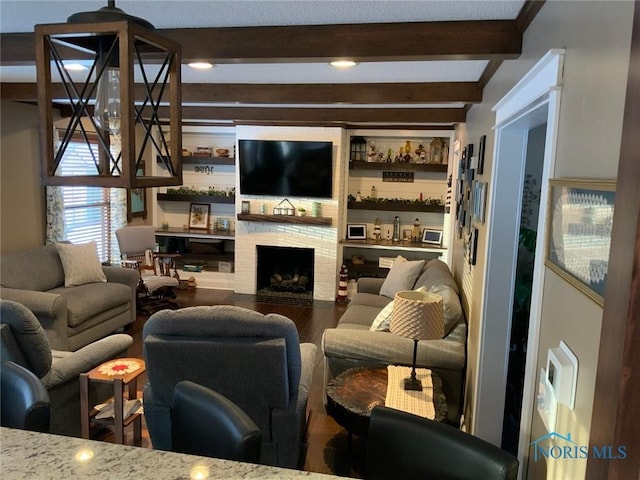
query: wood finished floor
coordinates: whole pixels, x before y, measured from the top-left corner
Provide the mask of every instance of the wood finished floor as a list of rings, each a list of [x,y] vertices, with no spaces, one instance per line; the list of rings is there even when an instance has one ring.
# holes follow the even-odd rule
[[[361,477],[363,450],[363,441],[355,436],[350,450],[346,431],[327,415],[324,407],[322,394],[323,366],[320,344],[324,330],[335,326],[338,320],[344,312],[346,305],[329,302],[314,302],[314,307],[257,303],[252,295],[237,295],[230,291],[203,289],[178,290],[177,301],[181,307],[204,305],[237,305],[264,313],[279,313],[292,319],[297,327],[301,342],[315,343],[318,347],[318,351],[308,403],[308,416],[307,446],[303,469],[306,471],[332,474],[357,478]],[[133,357],[142,358],[142,328],[148,316],[138,315],[135,324],[126,332],[133,337],[134,342],[126,355]],[[143,438],[140,446],[151,449],[151,443],[143,421]],[[97,434],[94,438],[104,441],[113,441],[113,435],[109,433]],[[126,441],[131,444],[133,435],[128,427]],[[137,383],[140,390],[146,381],[144,374]]]

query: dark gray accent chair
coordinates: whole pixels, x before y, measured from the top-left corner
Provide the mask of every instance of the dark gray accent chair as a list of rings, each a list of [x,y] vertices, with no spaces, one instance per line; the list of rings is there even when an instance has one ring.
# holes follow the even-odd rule
[[[106,361],[123,355],[133,342],[132,336],[124,334],[115,334],[92,343],[74,352],[69,352],[52,350],[44,330],[32,312],[27,308],[19,303],[7,300],[0,300],[0,357],[2,362],[11,361],[33,372],[40,380],[49,394],[51,407],[51,418],[49,431],[53,433],[80,437],[80,398],[79,375],[92,369]],[[94,405],[102,402],[114,394],[111,385],[92,382],[90,386],[90,404]]]
[[[29,370],[13,362],[3,362],[0,368],[0,424],[4,427],[43,432],[49,432],[50,410],[49,396],[44,386],[36,376]]]
[[[277,314],[263,314],[238,306],[203,306],[185,308],[178,310],[164,310],[153,314],[145,324],[143,330],[144,355],[146,363],[147,383],[144,390],[145,416],[153,448],[171,451],[171,404],[175,386],[183,380],[188,380],[214,390],[229,399],[249,415],[262,432],[260,463],[293,468],[299,467],[306,428],[308,396],[315,362],[317,347],[312,344],[300,344],[296,327],[291,319]]]
[[[75,286],[65,287],[65,276],[64,269],[55,245],[51,244],[22,252],[1,255],[0,264],[0,298],[21,303],[31,310],[42,324],[52,348],[65,351],[74,351],[108,335],[135,321],[136,317],[135,300],[139,275],[137,271],[116,266],[102,266],[107,282],[91,283]]]
[[[182,453],[253,463],[260,463],[261,434],[260,430],[250,417],[235,404],[222,395],[208,388],[189,381],[182,381],[175,386],[171,409],[172,431],[172,451]]]
[[[393,480],[397,479],[410,480],[436,479],[441,480],[516,480],[518,471],[518,460],[511,454],[487,442],[448,425],[404,412],[382,406],[377,406],[372,410],[367,439],[365,480]]]

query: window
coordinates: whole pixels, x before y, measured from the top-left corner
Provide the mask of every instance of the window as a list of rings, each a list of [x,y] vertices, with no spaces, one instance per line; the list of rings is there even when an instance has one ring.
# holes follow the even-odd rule
[[[78,186],[60,186],[63,211],[63,238],[73,243],[85,243],[93,240],[97,242],[98,254],[101,261],[119,261],[120,254],[115,236],[115,230],[126,225],[126,210],[123,217],[121,211],[123,202],[126,209],[126,199],[124,195],[125,189]],[[66,149],[63,161],[60,165],[60,175],[68,175],[95,174],[94,162],[93,158],[98,156],[97,142],[90,138],[91,146],[82,139],[70,141]]]

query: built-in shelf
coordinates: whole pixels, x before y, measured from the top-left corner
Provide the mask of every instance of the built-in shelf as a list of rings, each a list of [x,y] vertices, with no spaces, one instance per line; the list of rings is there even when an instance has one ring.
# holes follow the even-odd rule
[[[182,156],[181,160],[183,164],[191,164],[200,165],[204,164],[211,165],[235,165],[235,157],[218,157],[210,156],[212,157],[189,156]],[[162,156],[157,156],[158,163],[162,163]]]
[[[157,193],[157,200],[160,201],[192,202],[207,203],[230,204],[235,204],[235,196],[197,195],[166,193]]]
[[[166,229],[157,229],[155,234],[158,236],[193,238],[219,239],[224,240],[233,240],[235,236],[235,232],[230,230],[202,229],[187,229],[175,227],[170,227]]]
[[[342,240],[340,242],[344,247],[348,247],[369,249],[392,250],[399,250],[419,252],[427,252],[443,254],[447,249],[442,247],[424,243],[399,241],[395,242],[391,240],[380,240],[369,239],[360,241]]]
[[[410,163],[376,162],[354,161],[349,161],[349,168],[353,170],[360,170],[405,171],[439,172],[447,172],[448,168],[448,164],[424,164]]]
[[[387,202],[359,201],[361,202],[353,201],[348,201],[348,209],[353,210],[370,210],[393,211],[404,211],[427,212],[444,213],[445,209],[444,205],[440,205],[422,204],[413,202],[409,203],[397,202]]]
[[[244,214],[237,214],[237,219],[241,221],[260,222],[283,223],[294,224],[327,226],[331,225],[332,221],[331,217],[324,217],[277,215]]]

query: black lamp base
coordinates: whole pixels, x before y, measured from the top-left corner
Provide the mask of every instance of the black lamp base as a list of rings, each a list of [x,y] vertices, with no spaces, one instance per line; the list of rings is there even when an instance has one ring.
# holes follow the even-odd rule
[[[404,380],[404,390],[409,391],[422,391],[422,385],[420,380],[416,376],[416,362],[417,348],[418,340],[414,338],[414,344],[413,359],[411,375],[410,377]]]
[[[409,377],[404,380],[404,390],[411,391],[422,391],[422,385],[420,380],[414,377]]]

